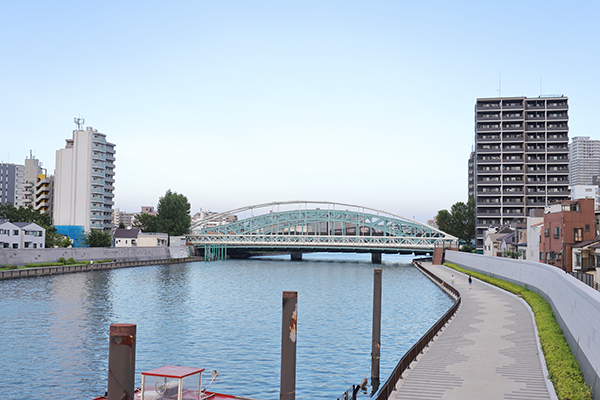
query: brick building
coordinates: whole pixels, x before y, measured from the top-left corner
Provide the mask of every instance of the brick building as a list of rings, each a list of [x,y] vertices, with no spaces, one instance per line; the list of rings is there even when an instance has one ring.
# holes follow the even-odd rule
[[[571,200],[566,200],[547,207],[544,216],[543,232],[540,245],[540,261],[546,263],[554,265],[568,272],[572,271],[572,249],[574,245],[586,241],[595,239],[595,224],[594,199],[580,199],[575,201]]]

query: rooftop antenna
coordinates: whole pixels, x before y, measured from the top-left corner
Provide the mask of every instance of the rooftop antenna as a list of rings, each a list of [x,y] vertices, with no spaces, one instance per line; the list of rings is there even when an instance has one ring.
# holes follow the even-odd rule
[[[503,97],[501,95],[501,70],[499,73],[499,86],[498,90],[499,94],[499,97]]]
[[[83,118],[76,117],[74,118],[74,122],[77,126],[77,130],[83,130],[80,128],[82,128],[85,122],[85,119]]]

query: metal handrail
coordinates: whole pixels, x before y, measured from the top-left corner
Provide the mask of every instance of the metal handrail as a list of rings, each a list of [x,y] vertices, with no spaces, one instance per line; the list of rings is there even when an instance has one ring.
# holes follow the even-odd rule
[[[412,346],[400,360],[386,381],[381,387],[374,397],[375,400],[387,400],[399,380],[406,369],[410,368],[410,364],[418,357],[433,339],[453,316],[460,306],[461,302],[460,293],[453,287],[422,266],[420,260],[413,260],[413,264],[420,270],[425,273],[428,277],[436,282],[445,290],[450,293],[456,300],[453,306]]]

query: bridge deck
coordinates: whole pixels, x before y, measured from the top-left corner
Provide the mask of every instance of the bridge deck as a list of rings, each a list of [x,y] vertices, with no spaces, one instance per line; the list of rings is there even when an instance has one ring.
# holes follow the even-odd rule
[[[411,399],[513,399],[556,399],[552,385],[544,378],[547,374],[540,360],[541,350],[536,340],[535,328],[531,312],[526,304],[515,296],[497,288],[475,280],[470,290],[466,276],[447,268],[423,263],[432,272],[447,282],[451,282],[451,275],[455,277],[455,286],[461,294],[462,305],[454,318],[430,347],[428,351],[418,359],[404,375],[390,396],[390,400]]]

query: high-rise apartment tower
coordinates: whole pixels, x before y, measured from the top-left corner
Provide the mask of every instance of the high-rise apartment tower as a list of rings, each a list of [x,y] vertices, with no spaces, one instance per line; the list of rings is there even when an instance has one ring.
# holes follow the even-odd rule
[[[110,230],[113,226],[113,213],[115,153],[115,145],[106,141],[106,135],[90,127],[85,130],[73,130],[73,139],[67,139],[65,148],[56,151],[56,160],[53,221],[59,233],[67,234],[73,238],[76,233],[80,235],[93,229]]]
[[[573,137],[569,149],[570,158],[569,165],[569,179],[570,185],[593,185],[593,176],[600,175],[600,140],[592,140],[588,137]]]
[[[475,110],[475,147],[476,249],[483,250],[484,230],[490,227],[496,227],[512,223],[524,222],[524,218],[530,215],[531,210],[544,207],[557,201],[569,199],[568,148],[568,98],[563,96],[541,96],[536,98],[518,97],[486,98],[477,99]]]

